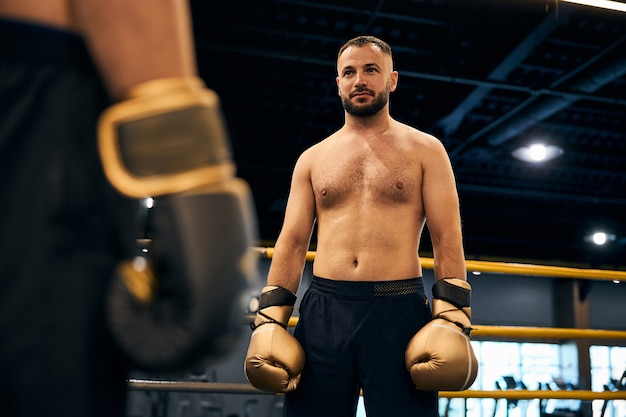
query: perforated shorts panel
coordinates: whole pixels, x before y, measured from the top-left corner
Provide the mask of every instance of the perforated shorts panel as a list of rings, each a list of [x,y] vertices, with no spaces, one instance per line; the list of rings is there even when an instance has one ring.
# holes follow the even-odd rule
[[[324,293],[333,294],[341,297],[354,298],[364,298],[377,297],[398,296],[414,294],[424,294],[422,277],[399,280],[381,281],[348,281],[323,278],[314,276],[310,286]]]

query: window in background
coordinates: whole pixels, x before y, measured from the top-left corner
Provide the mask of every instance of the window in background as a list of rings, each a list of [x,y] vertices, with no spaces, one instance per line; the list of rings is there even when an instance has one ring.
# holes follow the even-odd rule
[[[555,344],[479,341],[471,341],[479,363],[479,373],[476,380],[470,389],[483,390],[508,389],[519,389],[526,388],[531,390],[540,389],[541,384],[545,386],[563,374],[561,346]],[[449,399],[441,398],[440,403],[440,415],[451,417],[474,417],[493,416],[495,407],[495,416],[522,417],[540,417],[540,407],[545,406],[537,400],[520,400],[514,401],[487,399]]]
[[[484,341],[471,341],[479,363],[479,373],[471,389],[480,390],[490,390],[507,388],[507,384],[517,384],[517,388],[525,388],[530,390],[545,389],[557,390],[575,388],[578,382],[575,378],[577,364],[572,355],[572,346],[542,343],[527,343]],[[578,409],[581,405],[579,400],[522,400],[514,401],[487,399],[454,399],[440,398],[439,403],[439,416],[456,417],[475,417],[494,416],[494,407],[496,407],[495,417],[540,417],[540,410],[547,412],[556,412],[560,409]],[[626,347],[591,346],[590,350],[592,390],[601,392],[610,379],[619,380],[623,378],[626,385]],[[604,417],[626,417],[626,399],[607,402]],[[604,401],[597,400],[593,402],[593,417],[600,417]],[[365,417],[363,405],[360,400],[357,417]]]
[[[626,384],[626,347],[591,346],[589,351],[590,355],[591,371],[591,389],[594,391],[603,391],[608,388],[612,390],[616,388],[614,384]],[[618,400],[610,401],[606,403],[602,400],[593,401],[593,416],[598,417],[602,415],[602,408],[606,406],[604,417],[621,417],[626,416],[626,400]]]

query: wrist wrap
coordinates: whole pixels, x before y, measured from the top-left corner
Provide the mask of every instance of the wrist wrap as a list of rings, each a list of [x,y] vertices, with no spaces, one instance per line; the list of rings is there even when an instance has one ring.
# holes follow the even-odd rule
[[[279,306],[294,306],[297,298],[295,294],[288,290],[282,287],[277,287],[269,291],[262,293],[259,300],[259,304],[258,311],[268,307]]]
[[[450,303],[461,309],[465,307],[470,307],[471,303],[471,290],[466,289],[448,282],[449,277],[439,280],[433,285],[432,290],[433,298],[441,299]]]
[[[286,328],[297,298],[296,294],[282,287],[276,286],[268,290],[263,291],[259,299],[259,306],[257,310],[257,316],[254,322],[250,322],[250,326],[253,331],[263,324],[274,323]]]

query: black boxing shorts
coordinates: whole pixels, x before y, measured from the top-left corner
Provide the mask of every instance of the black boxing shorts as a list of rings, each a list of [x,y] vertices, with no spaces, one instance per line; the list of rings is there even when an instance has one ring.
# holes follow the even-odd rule
[[[330,280],[314,276],[300,304],[299,319],[294,335],[303,346],[306,356],[305,365],[299,386],[296,390],[285,395],[285,416],[290,417],[320,416],[331,417],[355,416],[361,390],[368,417],[406,417],[410,416],[437,417],[438,397],[436,393],[417,391],[405,366],[405,349],[412,336],[432,318],[421,278],[390,281],[362,282]]]

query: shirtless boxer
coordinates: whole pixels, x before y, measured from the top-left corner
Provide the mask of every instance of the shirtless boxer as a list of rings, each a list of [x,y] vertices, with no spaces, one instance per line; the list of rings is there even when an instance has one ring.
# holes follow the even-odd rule
[[[338,52],[336,83],[345,112],[345,124],[337,132],[303,152],[295,165],[283,226],[275,247],[264,293],[271,294],[261,305],[255,322],[246,365],[247,374],[252,384],[268,390],[278,390],[263,369],[285,368],[285,416],[354,416],[360,389],[368,416],[437,416],[437,394],[416,389],[405,366],[405,350],[412,336],[432,319],[421,278],[422,272],[418,251],[423,228],[426,222],[433,244],[436,280],[453,277],[465,283],[466,275],[457,192],[451,164],[442,143],[432,136],[394,120],[389,113],[389,96],[398,87],[398,72],[394,70],[390,46],[377,38],[364,36],[349,40]],[[278,335],[283,335],[278,327],[290,314],[299,284],[315,220],[317,224],[317,244],[312,283],[301,301],[299,319],[294,335],[304,351],[286,340],[297,361],[282,357],[269,367],[280,348],[267,352],[268,327],[274,326]],[[298,370],[303,362],[304,366],[300,376]]]

